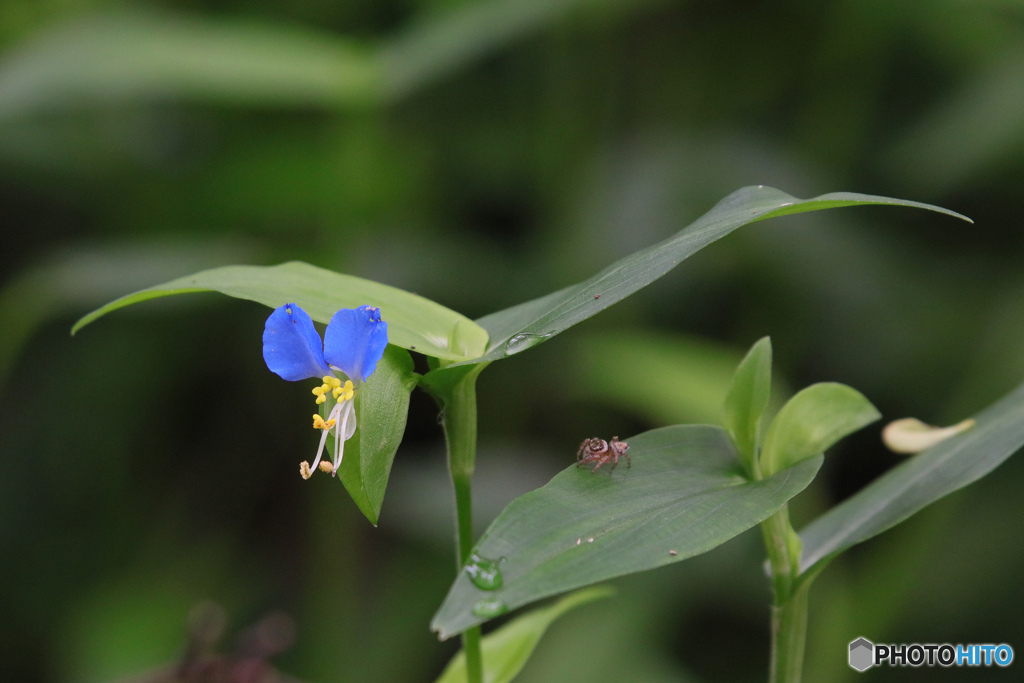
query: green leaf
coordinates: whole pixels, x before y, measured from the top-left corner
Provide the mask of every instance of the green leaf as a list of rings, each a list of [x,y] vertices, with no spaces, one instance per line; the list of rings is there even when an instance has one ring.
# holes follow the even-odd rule
[[[61,25],[11,51],[0,65],[0,119],[27,117],[41,109],[75,103],[122,105],[131,101],[184,100],[305,107],[375,106],[399,100],[517,39],[536,32],[565,15],[588,5],[608,5],[610,0],[493,0],[467,3],[429,14],[380,44],[361,42],[301,26],[230,20],[217,21],[175,13],[133,10],[94,16]]]
[[[520,672],[550,624],[567,612],[581,605],[610,596],[615,591],[609,587],[593,587],[567,595],[552,605],[534,610],[515,619],[482,639],[483,683],[509,683]],[[436,683],[462,683],[466,681],[465,658],[464,651],[460,651],[451,661]]]
[[[316,321],[326,324],[335,312],[342,308],[352,308],[367,304],[380,307],[382,317],[388,324],[389,343],[448,360],[462,360],[479,355],[486,344],[487,333],[467,318],[433,301],[391,286],[323,269],[301,262],[290,262],[274,266],[228,266],[207,270],[151,287],[120,298],[81,318],[72,329],[72,334],[101,316],[128,305],[155,298],[177,294],[216,291],[235,297],[259,302],[274,308],[289,303],[296,303]],[[460,351],[450,348],[449,337],[458,339]]]
[[[754,473],[754,460],[756,456],[762,416],[768,405],[771,391],[772,348],[770,338],[764,337],[755,343],[737,368],[724,403],[722,420],[749,472]]]
[[[773,217],[825,209],[870,204],[905,206],[932,210],[969,221],[966,217],[943,208],[917,202],[877,196],[849,193],[832,193],[802,201],[772,187],[754,186],[740,189],[722,200],[700,219],[667,240],[627,256],[585,281],[539,298],[486,316],[477,321],[491,335],[486,354],[473,362],[497,360],[520,352],[537,345],[614,304],[664,275],[689,256],[744,225]]]
[[[805,459],[821,453],[849,434],[880,418],[880,413],[863,395],[846,385],[835,383],[819,383],[803,389],[785,404],[773,421],[767,432],[761,457],[761,470],[764,476],[780,471]]]
[[[719,427],[686,425],[652,430],[629,439],[632,467],[621,462],[613,472],[604,467],[595,473],[573,466],[556,475],[548,484],[513,501],[490,526],[473,550],[479,557],[497,562],[502,576],[502,588],[490,591],[475,587],[466,571],[460,572],[431,625],[443,640],[487,619],[487,614],[517,607],[554,594],[608,580],[613,577],[652,569],[706,552],[766,519],[811,481],[822,461],[819,457],[760,481],[747,480],[727,434]]]
[[[979,479],[994,469],[1024,445],[1024,383],[1008,395],[979,414],[974,428],[913,456],[807,526],[800,534],[804,544],[802,570],[879,534],[905,520],[926,506]]]
[[[354,502],[372,524],[377,525],[393,461],[404,434],[411,391],[417,385],[411,355],[405,350],[389,344],[375,371],[359,391],[356,398],[357,430],[353,438],[346,443],[339,475]],[[333,458],[334,440],[330,435],[327,440],[328,451]]]
[[[176,99],[187,98],[225,102],[300,105],[333,105],[376,100],[382,77],[380,59],[364,46],[304,27],[195,19],[179,15],[135,11],[95,17],[61,26],[7,54],[0,67],[0,119],[29,115],[36,109],[69,103],[121,103],[132,100]]]

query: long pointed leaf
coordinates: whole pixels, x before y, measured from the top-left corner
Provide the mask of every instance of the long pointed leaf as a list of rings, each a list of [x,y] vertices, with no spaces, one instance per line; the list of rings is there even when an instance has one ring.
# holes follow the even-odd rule
[[[368,280],[323,269],[301,262],[290,262],[274,266],[229,266],[203,271],[142,290],[116,300],[83,317],[72,327],[72,334],[99,317],[130,304],[176,294],[216,291],[238,298],[256,301],[275,308],[289,302],[298,303],[316,322],[327,323],[335,312],[342,308],[352,308],[366,304],[381,307],[383,317],[388,323],[389,343],[447,360],[463,360],[483,352],[487,333],[467,318],[435,302],[400,289]],[[449,340],[457,329],[458,348],[450,348]]]
[[[749,471],[754,472],[754,460],[757,456],[762,417],[769,404],[771,391],[772,348],[770,338],[764,337],[755,343],[736,369],[722,409],[722,422],[737,447],[738,451]]]
[[[1024,383],[1008,395],[979,414],[975,428],[913,456],[813,522],[800,532],[804,549],[801,566],[805,570],[821,560],[879,534],[901,522],[928,505],[984,476],[1024,446]]]
[[[476,556],[496,562],[502,578],[499,590],[484,590],[474,585],[467,571],[460,572],[430,627],[446,639],[506,609],[513,609],[544,597],[630,573],[651,569],[708,551],[767,518],[811,482],[823,459],[818,456],[761,481],[747,480],[728,435],[719,427],[686,425],[653,430],[629,439],[632,467],[621,462],[613,472],[569,467],[546,485],[513,501],[490,526],[475,548]]]
[[[515,40],[538,30],[567,14],[590,5],[630,4],[625,0],[490,0],[462,4],[426,15],[392,37],[377,43],[355,40],[297,25],[228,19],[216,21],[179,13],[125,10],[78,19],[49,30],[15,48],[0,61],[0,120],[27,116],[39,110],[71,103],[118,103],[172,99],[284,106],[328,107],[375,106],[396,101]]]
[[[887,205],[912,207],[932,210],[969,221],[966,217],[943,208],[922,203],[886,197],[849,193],[832,193],[802,201],[772,187],[753,186],[740,189],[724,199],[698,220],[667,240],[625,257],[589,279],[540,298],[485,316],[477,321],[490,335],[487,353],[475,362],[496,360],[518,353],[542,342],[612,305],[661,277],[689,256],[742,226],[768,218],[811,211],[857,205]]]
[[[65,24],[17,48],[0,63],[0,120],[24,115],[43,108],[74,103],[118,102],[175,98],[281,105],[332,106],[351,103],[359,104],[376,100],[383,76],[380,61],[369,48],[330,34],[297,26],[285,28],[275,25],[225,21],[217,22],[173,14],[134,11],[90,18]]]

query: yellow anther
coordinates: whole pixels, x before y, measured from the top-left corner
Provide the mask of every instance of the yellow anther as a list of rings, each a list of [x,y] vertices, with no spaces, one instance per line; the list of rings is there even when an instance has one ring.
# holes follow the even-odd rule
[[[303,461],[300,465],[300,474],[304,480],[308,480],[311,476],[312,472],[309,464],[307,461]]]
[[[326,375],[322,377],[323,385],[326,390],[335,388],[341,385],[340,379],[331,375]]]
[[[315,402],[317,405],[324,403],[326,400],[326,396],[321,394],[322,395],[319,395]]]
[[[321,385],[320,387],[313,388],[311,392],[315,395],[319,396],[323,395],[325,390]]]
[[[336,423],[335,419],[330,419],[325,421],[319,414],[313,414],[313,429],[319,429],[326,430],[332,428]]]
[[[343,401],[351,400],[354,395],[354,384],[348,379],[342,387],[339,380],[339,386],[337,386],[332,390],[332,394],[335,399]]]
[[[328,473],[332,473],[334,470],[332,462],[325,461],[321,461],[319,465],[319,469],[323,472]]]

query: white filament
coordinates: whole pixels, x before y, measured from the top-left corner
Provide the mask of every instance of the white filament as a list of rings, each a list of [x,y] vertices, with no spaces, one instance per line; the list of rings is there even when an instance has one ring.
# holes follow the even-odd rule
[[[333,465],[334,469],[333,475],[336,475],[342,461],[344,449],[344,442],[353,435],[356,427],[353,400],[347,401],[339,402],[332,411],[331,416],[336,420],[334,429],[335,433],[335,457]]]

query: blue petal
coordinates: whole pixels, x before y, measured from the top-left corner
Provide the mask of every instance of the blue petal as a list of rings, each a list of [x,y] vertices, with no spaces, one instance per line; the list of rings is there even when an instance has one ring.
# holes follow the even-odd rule
[[[330,367],[325,362],[320,338],[309,315],[295,304],[287,304],[277,309],[268,317],[263,335],[263,355],[268,368],[286,380],[295,381],[310,378],[318,378],[331,374]]]
[[[359,378],[364,381],[373,373],[382,356],[388,341],[387,332],[387,323],[381,320],[379,308],[365,305],[355,309],[340,309],[332,318],[324,335],[324,356],[328,363],[341,369],[351,379]]]

